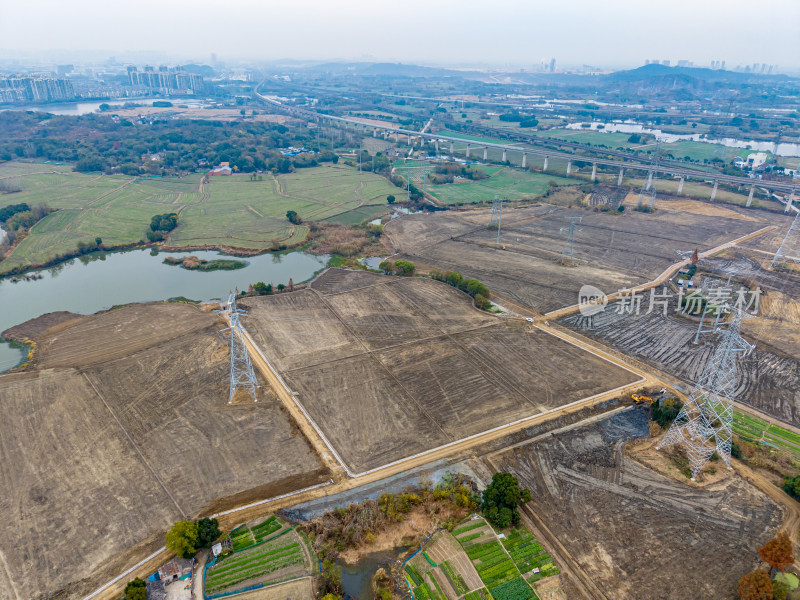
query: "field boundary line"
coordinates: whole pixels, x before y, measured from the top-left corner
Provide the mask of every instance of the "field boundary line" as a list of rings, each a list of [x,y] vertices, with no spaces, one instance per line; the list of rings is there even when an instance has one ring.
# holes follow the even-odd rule
[[[108,404],[85,372],[82,374],[117,423],[144,464],[177,508],[179,513],[182,517],[186,518],[186,514],[169,491],[156,473],[146,459],[132,438]]]
[[[263,353],[259,346],[256,344],[246,329],[242,328],[244,335],[261,359],[282,387],[286,394],[291,398],[295,405],[302,413],[339,464],[351,478],[355,476],[349,469],[316,423],[285,382],[280,374],[273,366]]]
[[[4,555],[4,553],[0,550],[0,562],[2,563],[3,569],[16,599],[17,600],[22,600],[17,589],[10,570]]]
[[[282,386],[345,471],[350,478],[357,479],[396,466],[408,461],[413,461],[449,448],[460,445],[482,437],[500,432],[507,429],[512,429],[530,421],[541,420],[547,416],[581,404],[588,403],[597,398],[643,384],[648,381],[648,377],[638,372],[635,368],[609,356],[605,356],[597,351],[589,347],[585,347],[573,340],[538,326],[533,326],[545,333],[562,340],[609,363],[613,364],[637,377],[638,380],[621,385],[578,400],[483,431],[391,462],[359,473],[353,473],[345,463],[310,415],[291,391],[283,379],[266,358],[260,348],[255,343],[247,331],[243,329],[244,334],[248,341]]]
[[[116,583],[133,572],[135,570],[150,561],[156,558],[158,555],[167,551],[167,547],[163,547],[156,551],[146,558],[141,561],[118,576],[108,582],[84,598],[84,600],[89,600],[101,593],[110,586]]]
[[[231,514],[257,506],[280,500],[321,488],[333,484],[333,479],[329,479],[328,481],[317,484],[291,492],[277,496],[272,497],[249,504],[225,511],[214,514],[210,516],[214,518]]]
[[[639,385],[647,381],[647,377],[642,377],[637,381],[624,384],[615,388],[598,393],[546,411],[542,412],[474,434],[422,452],[392,462],[357,474],[356,477],[362,477],[400,464],[404,462],[414,460],[466,442],[507,429],[516,427],[528,421],[540,420],[547,416],[581,404],[587,403],[598,397],[620,391],[630,387]]]

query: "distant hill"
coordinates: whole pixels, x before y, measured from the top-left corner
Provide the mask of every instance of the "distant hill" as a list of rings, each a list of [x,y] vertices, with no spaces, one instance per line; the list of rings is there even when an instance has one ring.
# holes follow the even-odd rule
[[[651,64],[634,69],[616,72],[603,76],[606,81],[615,82],[636,82],[650,79],[673,78],[688,82],[692,81],[725,82],[736,84],[767,80],[771,82],[788,80],[793,79],[783,74],[766,75],[693,67],[673,67],[657,64]]]

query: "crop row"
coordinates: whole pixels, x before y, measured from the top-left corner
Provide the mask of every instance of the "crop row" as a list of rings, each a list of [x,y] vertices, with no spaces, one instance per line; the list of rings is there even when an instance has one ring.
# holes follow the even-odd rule
[[[465,549],[470,559],[475,560],[480,559],[484,556],[495,553],[499,550],[502,551],[502,547],[498,541],[492,541],[484,544],[477,544]]]
[[[288,558],[284,561],[280,562],[275,562],[263,568],[255,568],[239,572],[229,577],[220,580],[206,581],[207,592],[220,590],[234,586],[245,581],[271,573],[292,565],[302,562],[302,554],[297,556]]]
[[[452,565],[447,561],[443,561],[440,565],[453,586],[460,594],[468,593],[469,589],[463,577],[453,569]]]
[[[302,561],[303,557],[303,553],[298,550],[290,550],[286,552],[260,560],[252,561],[235,567],[226,571],[219,571],[209,574],[205,579],[213,581],[223,581],[231,577],[234,577],[241,573],[249,571],[256,571],[267,568],[271,565],[288,561],[298,562],[297,558]]]
[[[282,525],[274,515],[267,520],[251,529],[255,538],[259,541],[272,533],[281,529]]]
[[[488,591],[484,588],[482,589],[473,591],[465,595],[463,600],[488,600]]]
[[[299,545],[296,541],[286,545],[270,549],[269,545],[262,549],[255,549],[246,553],[237,554],[223,561],[211,569],[212,573],[229,570],[254,561],[299,550]]]
[[[474,539],[480,538],[484,534],[481,532],[477,533],[476,533],[468,535],[458,539],[458,541],[464,544]]]
[[[797,445],[800,445],[800,435],[782,428],[772,425],[771,424],[767,432],[768,434],[782,438]]]
[[[456,536],[471,530],[484,526],[484,522],[481,520],[479,520],[474,523],[469,524],[456,529],[452,533]]]
[[[423,578],[415,567],[409,563],[405,567],[405,571],[410,577],[415,586],[420,586],[423,582]]]
[[[269,566],[273,563],[281,563],[299,558],[302,559],[304,554],[298,549],[292,549],[280,554],[246,562],[229,568],[225,570],[209,570],[205,579],[210,582],[222,581],[248,571],[258,570]]]

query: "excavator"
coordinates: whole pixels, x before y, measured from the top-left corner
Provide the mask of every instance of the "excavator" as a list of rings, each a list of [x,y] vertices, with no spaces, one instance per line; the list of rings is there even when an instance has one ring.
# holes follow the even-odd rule
[[[634,393],[631,397],[633,401],[637,403],[637,404],[641,404],[646,403],[651,405],[655,402],[651,397],[635,394]]]

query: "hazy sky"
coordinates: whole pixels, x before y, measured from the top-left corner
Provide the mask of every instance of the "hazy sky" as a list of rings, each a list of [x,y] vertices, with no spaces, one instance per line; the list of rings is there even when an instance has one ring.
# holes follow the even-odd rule
[[[726,60],[728,66],[755,62],[777,64],[785,71],[800,67],[800,0],[669,0],[563,0],[559,2],[535,0],[369,0],[220,0],[0,0],[0,47],[7,50],[64,52],[60,58],[71,60],[70,51],[101,51],[125,56],[125,52],[158,51],[177,59],[208,61],[212,51],[222,60],[238,58],[275,59],[366,59],[434,63],[478,63],[514,66],[535,65],[554,56],[560,65],[637,66],[647,58],[679,60],[688,59],[705,65],[712,60]]]

